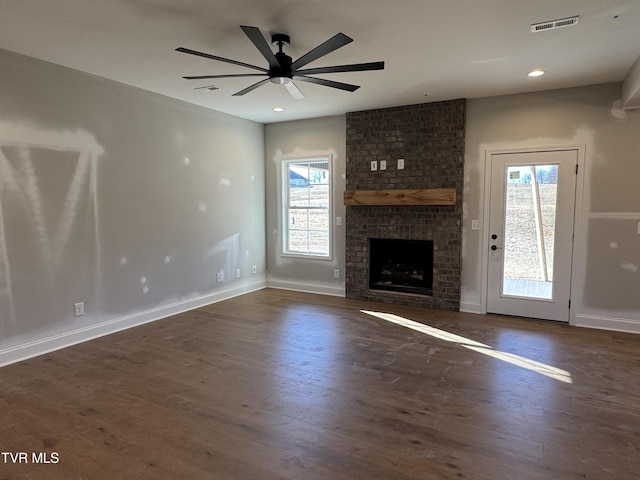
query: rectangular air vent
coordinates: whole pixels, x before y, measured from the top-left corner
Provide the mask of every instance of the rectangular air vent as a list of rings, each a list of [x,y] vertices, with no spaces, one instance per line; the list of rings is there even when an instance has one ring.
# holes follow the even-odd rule
[[[575,17],[570,17],[556,20],[539,23],[531,25],[531,32],[534,33],[560,28],[576,25],[579,20],[579,16],[573,16]]]

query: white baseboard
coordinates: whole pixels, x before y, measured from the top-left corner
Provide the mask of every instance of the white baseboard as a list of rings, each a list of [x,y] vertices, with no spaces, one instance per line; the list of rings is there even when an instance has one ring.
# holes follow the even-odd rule
[[[346,291],[344,287],[338,287],[322,284],[298,282],[284,281],[271,278],[272,279],[267,279],[267,287],[271,288],[311,293],[334,296],[345,297]]]
[[[581,314],[576,314],[574,318],[570,323],[572,325],[582,327],[630,333],[640,333],[640,319],[636,320],[602,316]]]
[[[486,314],[483,308],[481,303],[477,302],[473,302],[461,301],[459,311],[461,312],[479,314]]]
[[[235,288],[213,293],[199,297],[177,302],[130,315],[109,320],[78,329],[39,339],[30,342],[5,349],[0,351],[0,367],[67,347],[103,336],[151,322],[201,307],[265,288],[267,283],[263,280]]]

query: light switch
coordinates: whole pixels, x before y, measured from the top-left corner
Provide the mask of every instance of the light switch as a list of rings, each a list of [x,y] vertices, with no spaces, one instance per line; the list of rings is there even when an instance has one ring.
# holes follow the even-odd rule
[[[377,166],[378,168],[377,162],[378,161],[371,161],[371,171],[377,171]]]
[[[397,169],[400,170],[404,169],[404,159],[398,159],[397,162]]]
[[[386,170],[387,168],[387,164],[386,160],[381,160],[380,163],[380,170]]]
[[[471,223],[471,230],[477,231],[482,229],[482,220],[472,220]]]

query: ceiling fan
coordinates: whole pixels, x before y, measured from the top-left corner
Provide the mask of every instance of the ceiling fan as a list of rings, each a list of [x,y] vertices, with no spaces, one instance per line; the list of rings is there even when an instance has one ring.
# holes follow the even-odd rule
[[[188,76],[182,77],[189,80],[221,78],[266,76],[267,77],[233,94],[233,96],[242,96],[269,82],[284,85],[292,97],[297,100],[304,99],[305,95],[293,82],[294,80],[312,83],[352,92],[360,88],[359,86],[315,77],[308,75],[344,72],[349,72],[384,69],[384,61],[313,68],[301,69],[306,65],[353,41],[350,37],[342,33],[337,34],[294,61],[283,52],[283,45],[290,44],[290,38],[287,34],[276,33],[271,36],[272,44],[277,45],[279,51],[274,54],[258,27],[246,26],[239,26],[268,62],[269,67],[265,68],[181,47],[176,49],[176,51],[250,68],[263,73],[258,73]]]

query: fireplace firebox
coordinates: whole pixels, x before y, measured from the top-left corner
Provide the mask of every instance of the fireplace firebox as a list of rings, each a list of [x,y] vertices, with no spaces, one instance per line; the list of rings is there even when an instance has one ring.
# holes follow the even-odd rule
[[[382,290],[425,295],[433,295],[433,241],[428,240],[383,239],[372,238],[369,241],[369,288],[375,290]]]

